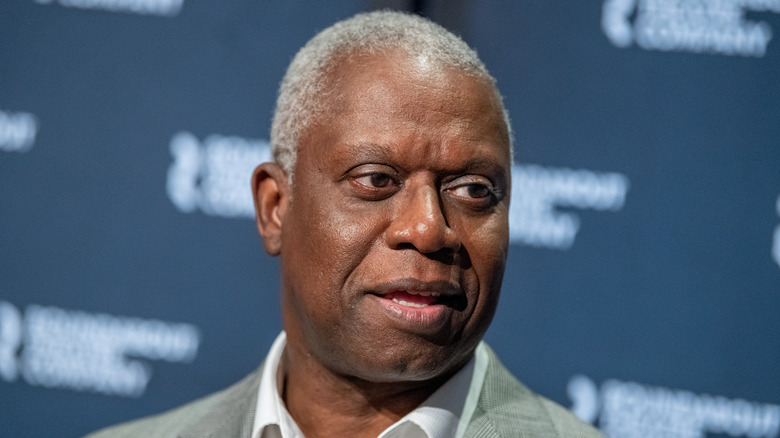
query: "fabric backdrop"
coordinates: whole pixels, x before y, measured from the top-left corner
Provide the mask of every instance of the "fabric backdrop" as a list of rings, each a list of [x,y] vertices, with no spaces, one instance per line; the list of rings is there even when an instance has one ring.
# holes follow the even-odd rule
[[[457,32],[476,49],[497,79],[513,121],[517,146],[511,214],[511,246],[498,314],[486,337],[508,368],[533,389],[561,403],[614,437],[780,437],[780,41],[780,0],[401,1],[161,0],[3,0],[0,6],[0,433],[4,437],[76,436],[113,423],[164,410],[231,384],[258,365],[280,328],[278,261],[265,255],[254,225],[249,180],[252,168],[269,157],[267,140],[277,86],[294,52],[319,30],[357,12],[385,6],[417,10]]]

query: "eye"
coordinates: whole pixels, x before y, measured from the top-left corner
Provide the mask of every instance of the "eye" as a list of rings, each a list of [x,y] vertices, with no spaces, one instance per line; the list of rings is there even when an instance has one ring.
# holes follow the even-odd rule
[[[468,184],[463,186],[457,187],[454,190],[455,194],[459,196],[475,198],[483,198],[491,196],[492,194],[491,188],[483,184]]]
[[[390,196],[398,190],[400,185],[395,171],[390,167],[382,165],[369,164],[356,167],[349,172],[348,177],[351,186],[357,196],[369,200],[379,200],[384,199]]]
[[[499,193],[490,180],[484,177],[475,175],[466,175],[458,178],[448,183],[444,186],[444,190],[451,195],[457,200],[465,204],[475,208],[487,208],[496,204],[499,199]]]
[[[359,177],[355,179],[362,184],[378,188],[381,188],[385,187],[392,182],[391,176],[385,173],[375,172]]]

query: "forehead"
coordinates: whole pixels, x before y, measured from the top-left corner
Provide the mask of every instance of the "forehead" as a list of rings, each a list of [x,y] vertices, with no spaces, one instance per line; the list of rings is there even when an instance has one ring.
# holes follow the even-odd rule
[[[501,102],[496,90],[484,80],[425,55],[410,55],[398,48],[377,54],[353,54],[338,61],[326,80],[332,93],[325,98],[325,105],[334,109],[348,105],[391,103],[397,107],[416,107],[421,104],[438,105],[443,111],[447,105],[472,107],[479,105],[479,109],[491,116],[500,114]],[[362,98],[367,96],[382,97],[381,101],[369,102]]]
[[[441,141],[454,139],[463,143],[492,143],[501,159],[509,161],[509,136],[504,122],[500,97],[492,83],[423,56],[412,55],[396,50],[373,55],[357,54],[341,59],[326,78],[326,93],[321,97],[320,114],[304,136],[301,146],[312,151],[339,142],[371,144],[391,144],[406,137],[436,136]],[[441,146],[429,140],[418,144],[418,148]],[[477,154],[483,147],[473,150]]]

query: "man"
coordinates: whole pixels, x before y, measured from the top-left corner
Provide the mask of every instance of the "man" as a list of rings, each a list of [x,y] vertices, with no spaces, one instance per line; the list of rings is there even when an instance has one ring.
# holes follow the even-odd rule
[[[275,162],[261,164],[254,173],[253,184],[258,226],[267,253],[281,256],[283,332],[259,370],[233,387],[163,415],[102,431],[94,437],[456,437],[597,437],[601,435],[557,405],[529,391],[509,374],[482,340],[496,309],[508,247],[508,217],[512,155],[510,125],[494,80],[472,50],[456,36],[421,18],[395,12],[374,12],[340,22],[316,36],[296,55],[281,85],[271,136]]]

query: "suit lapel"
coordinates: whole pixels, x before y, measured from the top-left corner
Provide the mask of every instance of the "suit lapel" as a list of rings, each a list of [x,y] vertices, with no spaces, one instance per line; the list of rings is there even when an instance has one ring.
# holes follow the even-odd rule
[[[178,438],[220,438],[224,437],[237,438],[250,438],[253,425],[259,387],[263,367],[261,364],[260,368],[213,399],[212,403],[208,405],[201,416],[183,429]]]
[[[513,377],[502,365],[492,350],[488,348],[489,361],[485,379],[476,409],[464,435],[464,438],[476,438],[521,437],[537,438],[550,436],[551,424],[551,419],[537,397],[527,388]]]
[[[489,361],[485,379],[477,406],[463,438],[497,438],[506,436],[536,438],[551,436],[551,419],[537,397],[506,370],[492,351],[488,348]],[[256,407],[257,397],[263,365],[259,369],[242,380],[214,397],[204,408],[194,421],[185,426],[178,438],[250,438]]]

